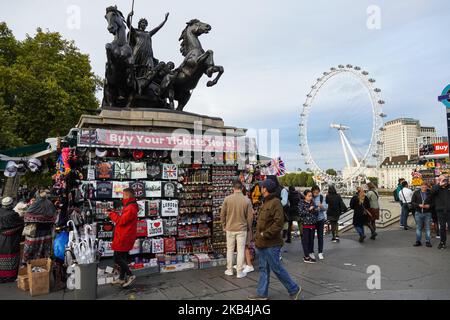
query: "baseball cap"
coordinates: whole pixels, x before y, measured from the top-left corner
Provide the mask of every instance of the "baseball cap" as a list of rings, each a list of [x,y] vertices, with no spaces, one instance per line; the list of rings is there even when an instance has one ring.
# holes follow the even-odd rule
[[[264,188],[266,188],[269,193],[272,193],[276,191],[276,187],[277,187],[274,181],[270,179],[266,179],[261,183],[261,187]]]

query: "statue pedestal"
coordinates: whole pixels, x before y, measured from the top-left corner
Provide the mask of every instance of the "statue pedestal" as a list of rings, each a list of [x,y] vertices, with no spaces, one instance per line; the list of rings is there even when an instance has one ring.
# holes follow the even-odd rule
[[[102,109],[99,115],[82,115],[77,125],[77,128],[84,129],[103,129],[120,130],[141,131],[145,132],[150,131],[167,132],[171,132],[176,129],[185,129],[191,132],[201,123],[202,131],[210,129],[218,130],[223,134],[234,134],[240,136],[245,135],[246,129],[228,126],[225,126],[224,121],[220,118],[173,110],[155,109],[122,109],[112,108],[110,109]]]

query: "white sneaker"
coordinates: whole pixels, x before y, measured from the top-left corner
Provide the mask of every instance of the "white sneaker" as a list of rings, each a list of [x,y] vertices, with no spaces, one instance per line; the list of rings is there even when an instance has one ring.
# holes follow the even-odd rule
[[[323,253],[319,253],[318,256],[319,260],[323,260],[324,258]]]
[[[249,273],[254,271],[254,267],[253,266],[249,266],[247,264],[243,270],[244,273]]]
[[[237,277],[238,279],[243,278],[247,276],[247,274],[243,271],[244,272],[239,272],[237,275]]]
[[[316,258],[314,254],[315,253],[310,253],[309,256],[310,258],[315,260]]]
[[[225,275],[229,276],[233,276],[234,274],[232,270],[226,270],[225,273]]]
[[[233,269],[237,270],[237,265],[235,265],[234,264]],[[243,266],[244,270],[247,266],[245,263]]]

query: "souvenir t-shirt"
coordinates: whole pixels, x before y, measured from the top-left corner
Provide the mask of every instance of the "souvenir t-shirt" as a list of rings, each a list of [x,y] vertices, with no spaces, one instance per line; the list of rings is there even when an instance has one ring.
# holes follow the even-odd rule
[[[176,253],[176,241],[175,237],[170,237],[168,238],[164,238],[164,253],[168,253],[166,254],[172,253]]]
[[[146,163],[144,162],[132,162],[131,165],[131,179],[146,179],[147,177],[147,170]]]
[[[91,199],[95,198],[96,190],[96,181],[83,181],[80,187],[82,189],[80,190],[83,197],[83,198],[87,199]]]
[[[151,179],[156,180],[161,178],[161,165],[158,163],[149,163],[147,166],[147,177]]]
[[[98,222],[97,225],[97,238],[100,239],[109,239],[113,238],[114,226],[112,223],[108,222]]]
[[[147,220],[147,236],[150,237],[160,236],[163,235],[163,224],[162,219],[157,219],[153,220]]]
[[[113,185],[112,182],[108,181],[97,181],[97,198],[102,199],[108,199],[112,198],[113,189]]]
[[[142,253],[151,253],[152,251],[152,240],[150,239],[142,239],[141,246],[142,250]]]
[[[99,240],[99,251],[102,257],[110,257],[114,255],[114,251],[112,249],[112,241],[109,241]]]
[[[122,180],[127,179],[131,179],[131,163],[127,162],[114,162],[114,179]]]
[[[111,201],[102,202],[100,201],[96,201],[95,204],[95,209],[96,219],[103,219],[107,218],[108,214],[108,210],[112,210],[114,207],[114,203]]]
[[[164,239],[153,239],[152,242],[152,253],[156,253],[154,254],[160,253],[164,253]]]
[[[146,181],[146,197],[150,197],[159,198],[162,196],[162,186],[161,181]]]
[[[139,200],[141,201],[137,201],[138,207],[139,209],[138,213],[138,217],[145,217],[147,213],[147,201],[145,200]]]
[[[146,237],[148,232],[147,227],[147,220],[138,220],[137,225],[137,237]]]
[[[123,190],[129,187],[129,182],[118,181],[114,181],[113,184],[113,192],[112,197],[115,198],[122,198],[123,196]]]
[[[113,177],[113,165],[109,162],[101,162],[96,165],[96,178],[99,179],[112,179]]]
[[[165,164],[167,163],[163,164],[162,177],[162,179],[167,180],[177,180],[178,176],[178,166],[175,164]]]
[[[162,185],[163,185],[162,189],[163,193],[163,197],[168,198],[176,198],[177,196],[177,183],[175,182],[163,182]]]
[[[161,203],[161,216],[164,217],[174,217],[178,216],[178,200],[162,200]]]
[[[147,206],[148,204],[148,216],[151,217],[155,217],[159,216],[160,212],[160,200],[149,200]]]
[[[145,182],[139,181],[135,181],[137,182],[131,182],[130,184],[130,188],[134,190],[135,196],[136,198],[140,198],[145,196]]]
[[[176,236],[178,232],[177,224],[178,224],[177,218],[170,218],[168,219],[163,219],[163,226],[164,236]]]

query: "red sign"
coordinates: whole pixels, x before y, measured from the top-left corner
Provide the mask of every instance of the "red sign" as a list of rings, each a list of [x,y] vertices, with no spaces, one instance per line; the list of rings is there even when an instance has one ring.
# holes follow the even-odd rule
[[[441,143],[437,143],[433,144],[434,148],[434,154],[448,154],[449,152],[449,144],[447,142],[443,142]]]
[[[227,152],[237,152],[237,144],[236,137],[231,137],[216,135],[194,135],[174,132],[170,133],[144,132],[122,131],[99,129],[94,130],[83,130],[80,132],[78,145],[88,147],[116,147],[128,149],[175,150],[204,151]]]

